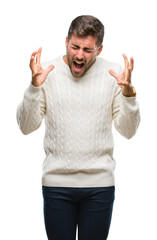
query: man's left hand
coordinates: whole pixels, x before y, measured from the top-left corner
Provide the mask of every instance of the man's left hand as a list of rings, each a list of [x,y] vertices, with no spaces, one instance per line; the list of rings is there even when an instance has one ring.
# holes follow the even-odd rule
[[[117,80],[117,84],[122,88],[122,94],[125,96],[132,96],[134,93],[134,88],[132,87],[131,80],[131,74],[133,70],[134,62],[134,60],[131,56],[130,60],[130,64],[127,57],[124,53],[122,56],[123,56],[125,64],[125,67],[123,73],[119,75],[120,74],[118,74],[113,70],[109,70],[109,73]]]

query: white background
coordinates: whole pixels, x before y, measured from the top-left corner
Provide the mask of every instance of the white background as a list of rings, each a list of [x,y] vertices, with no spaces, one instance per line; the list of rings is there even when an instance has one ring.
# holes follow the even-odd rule
[[[35,132],[26,136],[22,135],[17,125],[16,118],[16,109],[22,98],[24,92],[31,80],[31,73],[29,67],[29,60],[32,52],[43,46],[42,61],[51,59],[65,53],[65,38],[71,21],[78,15],[89,14],[96,16],[105,24],[104,48],[101,56],[108,60],[117,62],[124,66],[122,53],[126,53],[128,57],[133,56],[135,60],[135,65],[133,73],[133,84],[136,88],[138,101],[140,105],[141,115],[141,123],[137,133],[132,139],[128,140],[123,137],[113,129],[115,144],[114,158],[116,159],[117,165],[115,173],[116,177],[116,197],[110,231],[108,240],[140,240],[157,239],[156,225],[157,221],[157,196],[156,192],[157,176],[157,153],[157,142],[156,138],[157,132],[156,96],[157,92],[157,27],[156,1],[134,0],[130,1],[124,0],[98,0],[94,1],[90,0],[68,1],[39,0],[25,1],[16,0],[12,1],[7,0],[0,4],[0,31],[1,35],[0,40],[0,108],[1,112],[0,121],[0,137],[1,141],[0,168],[0,239],[7,240],[13,239],[20,240],[46,240],[43,216],[43,203],[41,189],[41,183],[42,165],[45,155],[43,148],[44,124]]]

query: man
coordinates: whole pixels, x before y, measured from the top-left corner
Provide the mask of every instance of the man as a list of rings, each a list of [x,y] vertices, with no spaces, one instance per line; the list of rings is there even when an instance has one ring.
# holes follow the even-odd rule
[[[103,47],[104,26],[98,19],[92,16],[85,15],[77,17],[71,23],[66,41],[66,55],[45,63],[41,65],[40,61],[42,48],[32,54],[30,61],[30,67],[32,71],[32,82],[26,91],[22,102],[17,109],[17,119],[20,129],[24,134],[28,134],[39,127],[44,117],[46,129],[45,134],[44,147],[46,155],[43,165],[42,185],[44,202],[44,216],[47,235],[49,240],[73,240],[76,236],[76,226],[78,226],[78,240],[103,240],[107,239],[110,225],[114,198],[115,186],[114,173],[115,163],[113,155],[112,121],[114,121],[115,128],[126,138],[131,138],[135,133],[138,127],[140,120],[139,108],[136,99],[136,94],[135,89],[131,84],[131,73],[133,69],[133,58],[128,59],[126,55],[123,54],[125,65],[124,72],[118,64],[111,63],[99,57]]]

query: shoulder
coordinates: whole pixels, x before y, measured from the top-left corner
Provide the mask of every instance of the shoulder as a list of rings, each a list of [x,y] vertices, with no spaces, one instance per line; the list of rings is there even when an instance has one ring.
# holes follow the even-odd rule
[[[116,79],[112,76],[111,75],[109,72],[109,70],[113,69],[116,73],[120,74],[124,71],[123,70],[119,63],[108,61],[105,59],[99,57],[97,58],[97,62],[98,72],[99,72],[101,77],[103,77],[104,81],[104,82],[108,88],[109,89],[113,91],[111,92],[114,92],[118,90],[119,91],[121,89],[117,83]]]
[[[45,69],[49,66],[52,65],[56,66],[55,67],[51,72],[50,71],[43,85],[44,88],[48,90],[49,87],[50,89],[52,82],[56,81],[55,80],[56,69],[61,68],[59,67],[60,65],[60,57],[61,56],[57,57],[51,60],[47,60],[47,61],[41,63],[42,68]]]
[[[51,60],[47,60],[47,61],[41,63],[42,68],[45,68],[49,66],[50,65],[58,66],[60,63],[60,57],[61,56],[57,57]]]
[[[111,69],[112,69],[118,73],[121,73],[122,71],[122,67],[120,66],[121,65],[115,62],[112,62],[100,57],[97,57],[97,67],[101,69],[105,72],[110,70]]]

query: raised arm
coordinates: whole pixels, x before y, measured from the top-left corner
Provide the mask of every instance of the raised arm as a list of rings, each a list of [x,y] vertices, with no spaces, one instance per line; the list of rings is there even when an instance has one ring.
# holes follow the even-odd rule
[[[41,53],[42,49],[40,47],[39,50],[32,53],[30,61],[30,66],[32,73],[32,81],[28,88],[25,92],[24,95],[22,102],[20,104],[17,109],[17,120],[19,127],[23,134],[28,134],[34,131],[38,128],[39,128],[42,122],[42,120],[45,114],[46,110],[45,98],[44,83],[50,71],[54,70],[54,66],[52,65],[49,66],[45,69],[42,68],[40,63]]]
[[[113,69],[108,72],[116,79],[117,83],[115,86],[115,91],[113,103],[113,115],[114,125],[115,127],[124,137],[129,138],[133,137],[139,125],[140,121],[140,117],[139,106],[136,100],[136,94],[135,89],[132,85],[131,80],[131,75],[133,68],[134,62],[133,58],[130,58],[130,64],[128,60],[128,59],[124,53],[123,56],[125,63],[124,71],[121,73],[116,73]],[[117,86],[119,85],[120,87]]]

